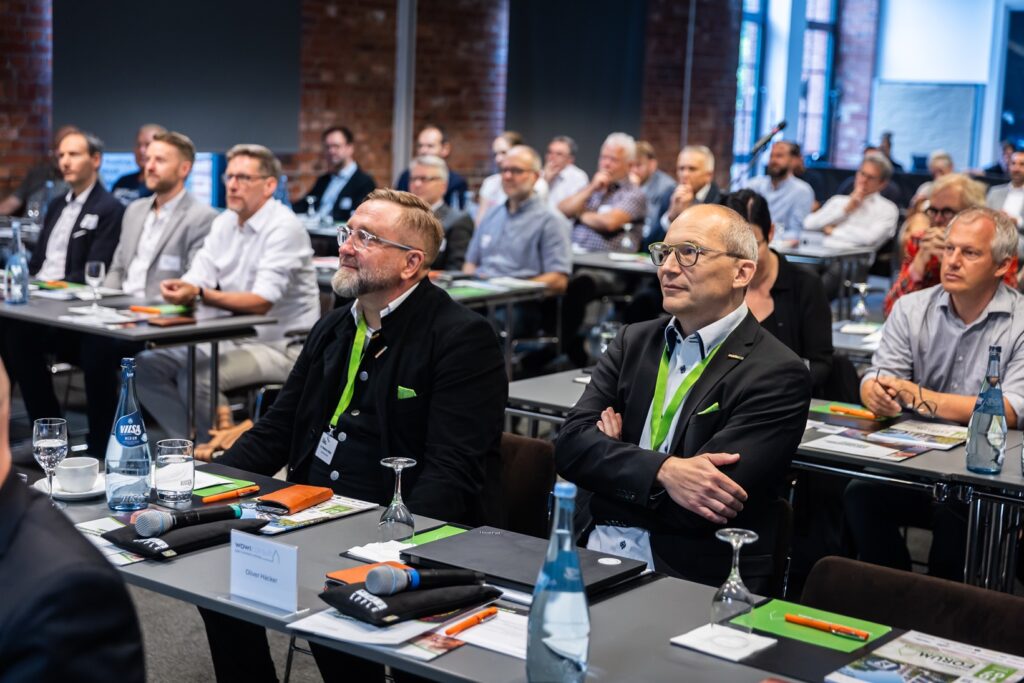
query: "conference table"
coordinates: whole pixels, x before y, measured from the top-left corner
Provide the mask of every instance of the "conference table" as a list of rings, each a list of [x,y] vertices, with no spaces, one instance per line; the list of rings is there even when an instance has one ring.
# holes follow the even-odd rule
[[[808,428],[792,461],[793,468],[876,482],[930,493],[937,502],[958,501],[966,505],[968,512],[968,531],[966,547],[965,583],[1013,593],[1020,534],[1024,521],[1024,433],[1013,429],[1008,434],[1004,467],[998,475],[987,475],[970,472],[965,467],[966,452],[964,444],[947,451],[931,450],[901,461],[884,461],[853,454],[842,454],[807,446],[808,442],[824,437],[827,433]],[[528,419],[530,435],[536,435],[539,421],[560,425],[584,392],[586,374],[579,370],[571,370],[510,383],[506,415]],[[825,401],[814,400],[811,408],[827,405]],[[820,414],[811,413],[810,418],[820,420]]]
[[[772,672],[800,680],[816,680],[898,634],[899,630],[852,653],[844,654],[785,639],[742,663],[734,663],[670,644],[669,639],[708,623],[714,588],[657,574],[647,574],[607,591],[590,601],[591,634],[588,679],[612,681],[686,681],[694,683],[729,681],[739,683],[761,681]],[[273,540],[298,547],[298,603],[301,614],[283,615],[229,599],[229,546],[225,544],[189,553],[164,562],[148,560],[120,567],[123,577],[130,584],[272,629],[289,633],[288,624],[327,607],[319,598],[327,572],[357,566],[361,562],[339,555],[348,548],[376,541],[379,507],[364,512],[274,536]],[[465,683],[483,681],[501,683],[526,681],[524,660],[468,644],[428,662],[409,659],[390,648],[324,638],[297,632],[300,638],[434,680]],[[75,523],[95,520],[110,515],[102,499],[92,502],[74,502],[67,505],[66,514]],[[212,463],[203,467],[206,471],[254,480],[267,492],[287,483]],[[417,531],[442,524],[437,520],[416,516]]]
[[[166,327],[148,325],[144,321],[106,325],[83,324],[81,317],[72,313],[68,309],[89,304],[78,299],[64,300],[41,298],[33,293],[28,304],[19,305],[0,303],[0,317],[24,322],[70,330],[81,333],[139,343],[150,349],[187,345],[188,386],[187,407],[190,440],[195,441],[196,433],[195,408],[196,346],[201,343],[210,343],[210,372],[211,396],[216,396],[218,391],[218,352],[219,342],[255,336],[255,326],[276,323],[276,318],[258,315],[229,315],[223,311],[200,305],[195,314],[196,320],[194,324]],[[152,303],[121,294],[103,297],[100,304],[105,307],[124,309],[135,304]],[[211,401],[211,421],[216,425],[216,401]],[[23,343],[33,343],[30,338]]]
[[[770,247],[794,263],[820,263],[826,266],[837,262],[840,272],[840,291],[838,299],[838,319],[849,319],[853,307],[854,285],[861,274],[865,275],[877,251],[871,247],[839,247],[822,245],[819,240],[811,241],[806,238],[795,243],[790,240],[776,240]]]

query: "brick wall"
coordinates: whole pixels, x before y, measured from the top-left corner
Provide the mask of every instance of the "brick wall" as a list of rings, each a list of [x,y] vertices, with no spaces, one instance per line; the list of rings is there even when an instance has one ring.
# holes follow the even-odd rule
[[[704,144],[711,148],[716,157],[716,180],[720,186],[727,187],[732,156],[733,122],[735,117],[736,77],[739,44],[740,0],[698,0],[694,37],[689,126],[684,139],[690,144]],[[675,160],[682,142],[683,102],[689,3],[670,0],[648,0],[642,112],[642,136],[655,146],[661,168],[674,175]]]
[[[872,84],[873,80],[879,16],[879,0],[843,0],[840,4],[838,28],[838,48],[835,70],[835,86],[839,93],[835,126],[832,141],[832,166],[855,168],[862,157],[862,148],[868,137]]]
[[[0,4],[0,161],[0,197],[4,197],[17,187],[29,169],[46,155],[49,148],[52,107],[52,10],[50,0],[8,0]]]

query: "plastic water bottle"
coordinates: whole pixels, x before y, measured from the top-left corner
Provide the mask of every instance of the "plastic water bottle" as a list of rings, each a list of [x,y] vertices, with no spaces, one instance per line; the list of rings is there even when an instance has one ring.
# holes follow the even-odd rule
[[[552,531],[544,563],[539,573],[533,596],[528,623],[527,665],[527,679],[531,682],[576,682],[584,680],[587,669],[589,638],[589,613],[573,531],[573,517],[576,486],[570,483],[557,483],[554,490],[556,503]]]
[[[4,279],[6,287],[5,300],[7,304],[27,304],[29,299],[29,272],[28,263],[21,240],[21,229],[20,222],[16,220],[12,222],[13,239],[12,244],[13,250],[7,260],[4,273]]]
[[[121,364],[122,372],[121,391],[115,419],[107,447],[105,461],[107,505],[110,509],[120,511],[139,510],[147,507],[151,488],[152,460],[145,427],[136,394],[134,380],[135,358],[123,358]]]
[[[969,471],[986,474],[995,474],[1001,472],[1005,451],[1007,428],[1004,405],[999,375],[1001,350],[1001,346],[990,346],[988,366],[968,428],[966,466]]]

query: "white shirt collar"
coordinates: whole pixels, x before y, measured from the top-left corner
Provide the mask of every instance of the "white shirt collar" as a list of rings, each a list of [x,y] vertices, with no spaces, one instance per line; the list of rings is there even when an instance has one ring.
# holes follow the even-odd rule
[[[271,196],[246,222],[238,226],[237,213],[235,223],[236,227],[243,228],[246,226],[250,227],[255,233],[259,233],[271,218],[274,211],[274,205],[280,202]]]
[[[381,310],[379,314],[382,321],[388,315],[394,312],[412,293],[415,289],[419,286],[420,282],[418,282],[405,292],[389,302],[387,306]],[[354,320],[358,326],[359,319],[362,309],[360,303],[357,298],[350,309]]]
[[[737,308],[722,318],[709,324],[684,338],[680,330],[678,321],[674,316],[666,327],[665,332],[666,342],[673,353],[679,348],[679,342],[686,344],[696,344],[699,350],[699,357],[703,359],[715,347],[725,340],[745,318],[749,309],[744,301]]]
[[[75,197],[73,190],[69,190],[66,195],[65,200],[67,204],[76,203],[81,205],[84,204],[95,186],[97,181],[94,181],[88,188]]]
[[[444,199],[443,198],[441,199],[431,206],[432,211],[436,214],[437,212],[444,203]]]

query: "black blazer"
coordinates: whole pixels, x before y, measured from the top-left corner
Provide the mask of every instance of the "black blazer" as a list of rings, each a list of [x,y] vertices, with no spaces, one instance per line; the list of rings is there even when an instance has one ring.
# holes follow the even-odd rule
[[[72,229],[68,243],[64,279],[69,282],[84,283],[85,264],[89,261],[103,261],[109,268],[120,237],[121,221],[125,207],[97,181],[86,200]],[[51,201],[36,247],[33,251],[29,266],[30,273],[34,274],[39,271],[45,260],[47,243],[58,219],[67,204],[65,194]],[[86,215],[94,215],[98,218],[95,227],[87,229],[80,227]]]
[[[368,174],[357,168],[353,175],[342,189],[338,196],[332,209],[332,217],[334,221],[343,222],[347,221],[357,206],[363,202],[366,196],[376,188],[375,180]],[[319,176],[312,189],[298,201],[293,203],[293,211],[302,217],[307,211],[308,207],[307,196],[315,199],[314,208],[319,211],[322,197],[333,175],[329,173]]]
[[[776,254],[779,258],[779,271],[771,292],[775,308],[772,314],[762,322],[763,326],[798,356],[809,361],[813,389],[818,390],[825,385],[831,371],[834,352],[832,343],[831,310],[823,289],[820,277],[806,269],[788,262],[784,256]]]
[[[671,206],[671,198],[673,193],[676,188],[674,187],[662,196],[657,210],[658,220],[651,232],[644,240],[643,250],[653,242],[663,241],[665,237],[666,231],[661,225],[661,219],[668,211]],[[701,204],[719,204],[723,196],[717,185],[714,182],[710,182],[709,190],[703,202],[697,202]]]
[[[457,522],[480,523],[482,510],[481,501],[486,457],[497,457],[508,390],[503,357],[495,332],[484,318],[453,301],[447,293],[424,279],[397,310],[384,318],[380,333],[387,350],[378,359],[384,363],[373,379],[387,383],[376,407],[381,438],[377,453],[417,459],[417,466],[402,473],[405,502],[414,513]],[[294,367],[272,408],[218,462],[269,476],[287,464],[289,481],[305,483],[317,444],[338,403],[356,324],[348,306],[331,311],[313,328]],[[413,389],[417,397],[398,400],[397,385]],[[384,500],[372,501],[387,504],[390,494],[383,490]]]
[[[656,481],[656,474],[669,455],[637,447],[651,406],[659,362],[665,346],[664,330],[670,318],[663,315],[660,319],[625,326],[594,369],[590,384],[562,427],[556,445],[556,463],[559,474],[594,494],[589,505],[595,522],[648,528],[657,569],[694,580],[720,583],[728,572],[730,549],[713,535],[718,526],[674,503]],[[764,508],[777,498],[786,470],[804,432],[810,399],[810,380],[804,363],[748,315],[722,345],[683,403],[670,453],[685,458],[708,452],[738,452],[742,459],[721,470],[745,489],[749,496],[744,511],[728,524],[757,531],[765,527]],[[607,438],[595,426],[603,409],[610,406],[623,416],[622,441]],[[719,409],[699,415],[717,402]]]
[[[444,242],[431,268],[439,270],[461,270],[465,260],[465,255],[472,237],[475,227],[471,216],[465,212],[456,210],[444,203],[434,213],[441,222],[444,229]]]
[[[46,497],[24,486],[12,470],[5,481],[0,481],[0,598],[0,682],[44,681],[146,681],[140,631],[132,602],[117,570],[69,522],[65,516],[51,507]]]
[[[464,178],[453,170],[449,169],[449,173],[448,188],[444,197],[445,204],[453,208],[462,211],[466,209],[465,202],[466,194],[468,191],[468,183]],[[403,191],[409,191],[409,180],[410,174],[407,168],[399,177],[396,181],[395,189]]]

